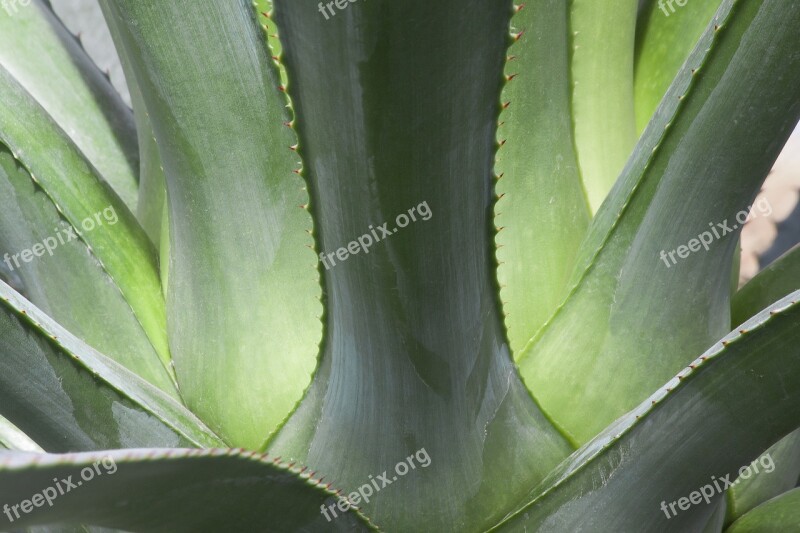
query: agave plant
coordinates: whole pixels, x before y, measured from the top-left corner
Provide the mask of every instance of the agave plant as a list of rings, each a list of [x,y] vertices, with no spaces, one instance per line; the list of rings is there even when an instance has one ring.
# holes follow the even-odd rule
[[[0,522],[5,530],[245,531],[660,531],[800,531],[800,291],[800,249],[795,248],[737,291],[738,235],[762,183],[800,116],[800,1],[783,0],[529,0],[523,7],[504,0],[303,0],[192,2],[188,0],[100,0],[131,93],[131,111],[44,0],[4,0],[0,12],[0,244],[5,280],[0,289]]]

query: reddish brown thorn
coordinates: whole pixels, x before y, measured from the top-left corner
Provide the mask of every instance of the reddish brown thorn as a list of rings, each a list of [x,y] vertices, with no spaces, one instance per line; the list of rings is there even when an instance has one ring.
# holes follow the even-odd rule
[[[511,55],[507,57],[507,61],[512,61],[517,59],[517,56],[515,55]]]
[[[518,33],[514,35],[514,41],[518,41],[523,35],[525,32],[525,30],[523,30]]]
[[[525,3],[523,3],[518,5],[517,4],[515,11],[518,12],[522,10],[525,6]]]
[[[506,139],[503,139],[499,144],[500,147],[504,146],[505,142],[506,144]]]
[[[507,109],[510,106],[511,102],[509,101],[507,102],[505,102],[502,107],[503,109]]]
[[[286,90],[285,86],[283,85],[279,85],[279,87],[278,87],[281,92],[285,92]]]

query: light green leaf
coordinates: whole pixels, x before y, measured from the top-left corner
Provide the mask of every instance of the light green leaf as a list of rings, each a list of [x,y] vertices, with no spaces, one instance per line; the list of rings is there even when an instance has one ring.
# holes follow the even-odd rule
[[[0,63],[36,100],[64,131],[130,209],[136,210],[139,161],[135,127],[131,113],[109,81],[98,69],[77,41],[42,0],[28,0],[28,2],[6,2],[0,10]]]
[[[796,291],[766,310],[713,346],[635,409],[618,420],[564,462],[540,486],[535,487],[497,531],[697,531],[705,527],[722,497],[725,481],[732,482],[741,468],[746,466],[764,450],[800,424],[800,359],[796,353],[800,340],[800,291]],[[704,490],[709,500],[691,504],[692,492]],[[683,510],[676,503],[684,497]]]
[[[512,24],[517,34],[516,42],[511,46],[505,71],[508,81],[502,92],[502,100],[507,107],[501,112],[498,137],[502,144],[494,170],[501,178],[495,187],[500,198],[496,203],[494,224],[501,229],[496,237],[500,291],[511,350],[516,355],[560,303],[581,241],[588,227],[590,212],[578,169],[572,132],[569,73],[570,39],[568,33],[569,3],[562,0],[527,2],[514,16]]]
[[[800,23],[800,4],[773,0],[759,2],[726,0],[668,93],[610,196],[595,219],[581,249],[567,299],[531,341],[519,359],[524,380],[548,415],[578,444],[586,442],[609,423],[631,409],[729,328],[731,261],[748,206],[800,116],[800,50],[796,28]]]
[[[159,358],[130,305],[85,240],[76,239],[77,232],[84,232],[83,228],[73,226],[62,216],[52,198],[42,191],[25,168],[0,144],[0,255],[8,270],[18,276],[25,296],[65,328],[98,350],[176,398],[178,393],[167,369]],[[92,224],[113,226],[121,222],[118,213],[111,207],[99,212]]]
[[[130,212],[65,134],[23,88],[0,65],[0,144],[4,144],[35,183],[51,201],[64,221],[75,230],[76,237],[83,241],[125,299],[167,370],[171,372],[169,350],[167,345],[165,307],[160,285],[154,251],[146,235]],[[114,224],[99,224],[96,217],[104,216],[113,214],[119,221]]]
[[[170,397],[88,346],[68,332],[6,285],[0,281],[0,414],[50,452],[130,447],[225,446],[223,442],[204,426],[198,419]]]
[[[381,488],[363,509],[378,526],[393,531],[479,531],[491,526],[526,487],[535,483],[572,450],[531,400],[513,365],[503,331],[493,263],[492,176],[503,66],[507,49],[511,2],[474,2],[468,10],[460,0],[358,1],[325,18],[314,2],[275,1],[275,19],[280,30],[292,97],[319,235],[318,246],[324,257],[327,310],[323,358],[310,390],[293,416],[265,448],[285,458],[308,465],[352,492],[374,478]],[[355,250],[360,237],[366,250],[344,257],[344,246]],[[389,484],[376,480],[385,473]]]
[[[312,222],[307,210],[308,198],[301,179],[294,172],[298,167],[298,155],[289,148],[297,142],[293,132],[282,123],[291,120],[253,4],[244,0],[209,4],[200,9],[188,0],[152,3],[125,0],[105,3],[106,17],[114,17],[127,51],[155,133],[167,180],[169,211],[169,279],[167,298],[170,341],[181,391],[189,407],[231,442],[251,448],[259,446],[270,432],[289,414],[309,383],[314,368],[322,326],[317,264],[311,248]],[[203,47],[196,46],[196,35],[204,35]]]
[[[119,30],[117,18],[109,16],[108,9],[103,9],[105,19],[116,48],[131,97],[138,139],[140,166],[138,199],[137,208],[135,212],[143,227],[154,244],[159,250],[162,234],[162,217],[165,211],[166,195],[166,183],[158,145],[155,137],[150,119],[130,58],[131,53],[126,47]]]
[[[571,44],[572,121],[580,171],[592,212],[596,212],[620,174],[636,142],[636,136],[633,93],[633,58],[638,0],[570,0],[569,33]],[[556,78],[562,74],[558,70],[550,74]]]
[[[634,90],[637,132],[644,130],[673,80],[678,73],[721,4],[721,0],[694,0],[678,4],[673,0],[647,0],[647,4],[639,15],[636,40]]]
[[[797,531],[800,527],[800,488],[797,488],[759,506],[738,520],[727,529],[725,533],[771,533]]]
[[[367,531],[374,529],[357,511],[337,512],[336,518],[329,509],[327,521],[320,508],[339,501],[337,493],[316,479],[306,470],[281,463],[278,458],[237,450],[136,449],[62,455],[39,455],[19,453],[0,454],[0,502],[7,502],[0,515],[0,524],[7,527],[64,522],[77,522],[141,532],[214,531]]]
[[[5,418],[0,415],[0,449],[39,453],[44,451],[34,441]]]

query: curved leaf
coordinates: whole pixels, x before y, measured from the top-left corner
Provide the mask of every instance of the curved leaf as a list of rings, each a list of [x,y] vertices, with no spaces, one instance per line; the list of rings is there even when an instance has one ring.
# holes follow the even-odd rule
[[[635,409],[618,420],[560,465],[544,483],[534,489],[497,531],[701,531],[715,511],[726,486],[722,480],[733,481],[737,473],[764,450],[800,424],[800,358],[796,352],[800,341],[800,290],[761,313],[712,347]],[[693,492],[705,489],[709,498],[688,505]]]
[[[136,125],[138,140],[140,164],[138,201],[135,213],[153,243],[159,250],[162,234],[162,217],[165,211],[166,195],[166,182],[158,145],[153,130],[141,90],[137,81],[130,57],[131,52],[127,49],[117,24],[117,19],[109,14],[101,2],[100,7],[115,45],[130,94]]]
[[[265,40],[251,3],[244,0],[210,4],[199,10],[188,0],[152,3],[128,0],[104,3],[107,17],[114,17],[130,59],[154,129],[166,175],[169,207],[169,279],[167,299],[170,341],[182,394],[190,408],[233,443],[255,448],[288,415],[308,385],[315,365],[321,328],[318,275],[310,248],[312,220],[305,208],[308,202],[301,179],[295,174],[297,155],[289,148],[296,143],[294,134],[282,124],[290,119]],[[196,47],[196,35],[204,35],[204,46]]]
[[[309,465],[352,491],[384,473],[388,482],[363,509],[378,525],[391,530],[476,531],[493,524],[521,490],[541,478],[571,450],[535,405],[517,376],[504,336],[494,275],[492,213],[492,166],[497,145],[495,138],[511,2],[470,2],[468,10],[461,0],[395,2],[386,0],[353,3],[327,20],[314,2],[284,0],[274,2],[300,138],[324,262],[327,311],[322,363],[302,404],[266,448],[287,458]],[[360,237],[366,249],[345,257],[346,247],[354,251]],[[417,467],[402,476],[403,466],[410,456]],[[418,464],[428,456],[427,468]]]
[[[23,88],[0,65],[0,143],[6,146],[36,184],[53,203],[64,221],[74,229],[75,237],[82,240],[121,293],[139,322],[168,372],[171,372],[169,350],[167,345],[165,308],[153,249],[146,235],[130,212],[63,132]],[[114,224],[95,224],[96,217],[105,211],[113,212],[119,220]]]
[[[740,479],[732,489],[728,491],[728,509],[726,523],[732,522],[758,505],[795,487],[800,477],[800,430],[797,430],[776,444],[761,456],[758,460],[762,467],[761,471],[745,479]],[[743,323],[750,317],[786,295],[800,288],[800,245],[772,263],[746,284],[734,297],[732,303],[732,324],[737,325]],[[773,465],[773,471],[766,470],[770,465]]]
[[[29,437],[6,419],[0,416],[0,449],[3,449],[38,453],[44,451]]]
[[[796,430],[776,444],[758,458],[754,463],[756,468],[748,474],[746,478],[739,478],[735,486],[729,490],[727,497],[728,505],[728,510],[726,514],[726,523],[730,523],[764,502],[782,494],[796,487],[800,476],[800,430]]]
[[[500,291],[511,350],[516,355],[560,303],[580,244],[588,227],[590,212],[578,169],[572,132],[569,72],[570,41],[568,31],[569,3],[562,0],[526,2],[513,17],[512,23],[519,32],[510,50],[505,72],[508,81],[501,94],[505,108],[501,114],[498,132],[501,148],[496,159],[495,172],[502,178],[495,184],[499,198],[495,206],[494,224],[501,229],[496,238]]]
[[[327,521],[320,508],[338,502],[337,493],[314,478],[313,474],[263,455],[239,450],[192,450],[176,449],[158,450],[138,449],[62,455],[38,455],[19,453],[0,455],[0,502],[7,502],[0,515],[0,524],[16,526],[62,522],[71,523],[79,522],[140,532],[220,531],[372,531],[366,519],[353,510],[339,513]]]
[[[569,296],[529,344],[519,359],[523,378],[549,416],[577,443],[583,443],[633,407],[729,328],[731,265],[743,219],[763,180],[800,116],[800,50],[796,29],[800,22],[800,4],[778,0],[727,0],[669,91],[606,203],[597,215],[581,248]]]
[[[36,100],[64,131],[131,210],[136,209],[139,165],[136,131],[131,113],[109,81],[95,65],[77,41],[42,0],[30,0],[26,2],[6,2],[0,10],[0,63]]]
[[[0,145],[0,259],[18,278],[25,296],[66,329],[90,345],[176,398],[178,393],[169,373],[159,358],[130,305],[85,241],[75,238],[76,234],[84,231],[81,227],[75,228],[63,218],[52,198],[40,189],[31,176],[7,150]],[[93,224],[113,226],[120,222],[118,214],[112,207],[99,212]]]
[[[570,15],[569,34],[571,41],[572,120],[579,167],[592,212],[596,212],[617,179],[636,142],[636,135],[633,99],[633,56],[638,0],[569,0]]]
[[[759,506],[738,520],[727,529],[725,533],[770,533],[795,531],[800,529],[800,488],[797,488]]]
[[[771,303],[796,290],[800,289],[800,246],[799,244],[769,265],[747,283],[734,295],[731,306],[732,312],[732,322],[734,326],[744,322],[756,312],[766,307]]]
[[[206,447],[226,445],[193,415],[167,395],[94,350],[72,335],[6,285],[0,281],[0,413],[48,451],[64,451],[145,446],[158,447],[193,446]]]
[[[658,0],[647,0],[647,4],[639,15],[636,40],[634,91],[637,131],[642,132],[649,122],[670,85],[702,35],[721,3],[721,0],[684,1],[683,6],[672,1]]]

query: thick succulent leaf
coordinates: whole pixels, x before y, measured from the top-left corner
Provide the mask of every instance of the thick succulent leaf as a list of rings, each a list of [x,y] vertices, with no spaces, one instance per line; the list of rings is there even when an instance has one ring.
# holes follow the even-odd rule
[[[642,133],[672,82],[721,4],[721,0],[686,1],[682,6],[673,1],[659,0],[648,0],[639,15],[636,39],[634,89],[635,106],[637,130]]]
[[[159,150],[150,119],[130,58],[130,52],[127,48],[117,25],[118,20],[110,15],[107,8],[103,11],[109,31],[115,45],[130,94],[138,138],[140,167],[138,199],[136,213],[138,219],[156,247],[160,249],[163,222],[162,217],[165,211],[166,193],[166,183]]]
[[[735,487],[728,491],[728,502],[727,523],[732,522],[758,505],[795,487],[800,476],[800,430],[797,430],[772,447],[757,460],[762,467],[758,473],[739,480]],[[732,324],[736,326],[744,322],[750,317],[786,295],[800,288],[800,247],[796,247],[763,270],[746,284],[734,297],[732,304]],[[770,464],[774,470],[769,470]]]
[[[570,43],[569,32],[569,4],[561,0],[541,0],[528,3],[513,16],[512,25],[518,33],[515,43],[511,46],[505,72],[508,81],[501,94],[505,108],[501,114],[498,135],[502,144],[494,170],[501,177],[496,186],[499,198],[495,207],[495,225],[501,229],[496,238],[500,291],[511,350],[516,355],[563,299],[566,283],[590,219],[590,212],[578,169],[572,132],[569,72]]]
[[[136,449],[61,455],[39,455],[20,453],[0,454],[0,502],[8,502],[0,515],[0,523],[4,526],[79,522],[140,532],[211,531],[368,531],[372,529],[366,519],[353,509],[327,521],[320,508],[338,501],[336,493],[306,472],[261,454],[234,450]]]
[[[607,202],[598,214],[581,249],[569,296],[529,344],[519,360],[523,377],[546,412],[577,443],[583,443],[633,407],[729,328],[731,264],[746,210],[800,116],[800,50],[796,29],[800,23],[800,2],[727,0],[671,87]],[[666,307],[665,302],[680,302]]]
[[[734,326],[742,323],[758,311],[766,307],[771,303],[796,290],[800,289],[800,245],[797,245],[770,264],[740,289],[734,296],[732,303],[732,322]]]
[[[40,453],[44,451],[28,436],[4,417],[0,416],[0,449],[12,450],[28,452],[35,452]]]
[[[0,281],[0,413],[45,449],[52,452],[93,450],[106,448],[195,446],[206,447],[225,445],[193,415],[170,397],[88,346],[68,332],[6,285]]]
[[[727,505],[725,499],[721,499],[716,505],[714,510],[705,526],[702,530],[702,533],[720,533],[724,531],[725,519]]]
[[[615,422],[556,469],[548,480],[532,490],[527,500],[498,530],[505,531],[702,531],[722,498],[725,481],[733,481],[741,468],[750,464],[761,452],[800,424],[800,358],[796,352],[800,340],[800,294],[800,290],[785,298],[718,342],[639,406]],[[692,506],[682,501],[683,511],[673,503],[705,489],[710,505],[704,499]],[[642,480],[647,480],[647,490],[643,490]]]
[[[385,470],[388,482],[363,508],[380,527],[400,531],[474,531],[490,526],[526,485],[535,483],[572,450],[535,406],[515,371],[504,336],[494,276],[492,216],[492,166],[497,145],[495,135],[512,3],[451,0],[433,3],[428,0],[356,2],[326,19],[313,1],[284,0],[275,4],[299,135],[320,236],[327,300],[326,334],[322,364],[304,401],[266,449],[313,467],[351,492]],[[360,237],[365,249],[346,258],[344,246],[356,251]]]
[[[234,444],[256,448],[289,413],[307,387],[315,365],[321,331],[318,273],[312,252],[311,219],[306,207],[308,195],[296,173],[298,156],[289,148],[296,143],[294,134],[282,124],[290,119],[266,42],[252,5],[244,0],[207,4],[202,10],[187,0],[156,3],[128,0],[104,3],[107,16],[114,17],[130,59],[155,132],[167,180],[170,230],[167,301],[170,343],[183,396],[191,409]],[[203,47],[196,46],[196,35],[204,35]]]
[[[42,0],[28,0],[28,2],[11,1],[3,4],[4,9],[0,10],[0,63],[36,100],[66,133],[130,209],[135,209],[137,198],[138,151],[135,126],[131,112],[104,74],[100,72],[76,39],[68,31]]]
[[[85,230],[73,226],[62,216],[52,198],[42,191],[25,168],[4,147],[0,146],[0,256],[9,270],[18,276],[25,296],[65,328],[98,350],[177,398],[178,393],[167,369],[158,356],[130,305],[86,242],[73,237],[73,232]],[[120,222],[118,213],[111,207],[101,211],[92,223],[112,226]]]
[[[571,46],[572,121],[580,171],[592,211],[596,212],[619,175],[636,141],[633,90],[633,59],[638,0],[572,0],[568,3],[570,8],[569,34]],[[557,70],[550,75],[557,77],[562,74]]]
[[[145,234],[131,213],[59,127],[5,69],[0,66],[0,143],[5,145],[36,185],[51,201],[69,229],[62,237],[81,240],[123,296],[168,371],[170,359],[166,336],[166,312],[153,248]],[[113,224],[99,224],[98,217],[113,213],[119,221]],[[95,320],[108,320],[107,316]],[[42,287],[47,282],[39,281]]]
[[[746,472],[746,477],[739,478],[736,485],[727,492],[728,508],[726,518],[726,523],[730,523],[764,502],[782,494],[796,487],[800,474],[800,430],[796,430],[773,446],[753,463],[755,467]]]
[[[738,520],[727,529],[725,533],[766,533],[787,532],[800,530],[800,488],[796,488],[759,506]]]

